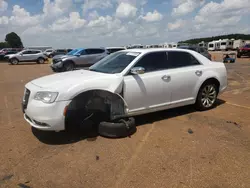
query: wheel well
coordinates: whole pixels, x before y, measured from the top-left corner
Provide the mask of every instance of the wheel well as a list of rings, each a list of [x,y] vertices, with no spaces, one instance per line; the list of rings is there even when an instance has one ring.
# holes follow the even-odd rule
[[[67,124],[70,119],[78,120],[82,122],[89,117],[93,115],[98,114],[98,115],[94,117],[96,121],[96,119],[97,119],[101,121],[108,120],[113,120],[124,115],[126,109],[126,105],[124,101],[120,95],[104,90],[91,90],[81,93],[73,98],[67,109],[67,111],[65,115],[65,124]]]
[[[20,60],[16,57],[13,57],[9,59],[11,60],[15,59],[19,61]]]
[[[216,85],[217,93],[219,92],[220,84],[220,82],[215,78],[210,78],[206,80],[205,80],[201,86],[200,88],[205,84],[210,83],[214,83]]]
[[[40,59],[44,59],[45,61],[45,58],[43,57],[38,57],[37,60]]]

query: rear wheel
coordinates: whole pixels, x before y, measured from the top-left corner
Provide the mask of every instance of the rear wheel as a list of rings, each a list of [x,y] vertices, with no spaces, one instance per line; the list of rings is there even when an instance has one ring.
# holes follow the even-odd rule
[[[10,63],[13,65],[17,65],[19,63],[18,59],[14,58],[12,58],[11,60],[10,58]]]
[[[43,64],[45,61],[45,59],[43,58],[38,58],[37,63],[39,64]]]
[[[212,82],[208,82],[204,84],[203,84],[199,91],[196,102],[196,106],[198,110],[207,110],[213,108],[217,99],[218,92],[218,88],[216,84]]]

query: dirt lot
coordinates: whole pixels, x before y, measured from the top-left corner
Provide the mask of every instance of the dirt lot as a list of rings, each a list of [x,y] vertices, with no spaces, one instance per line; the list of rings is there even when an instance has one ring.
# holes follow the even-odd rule
[[[185,188],[231,188],[250,187],[250,84],[250,58],[241,58],[234,64],[227,64],[229,85],[227,91],[221,96],[217,108],[204,112],[195,112],[192,107],[187,107],[155,113],[149,115],[137,117],[136,121],[138,125],[136,134],[124,139],[108,139],[99,136],[89,128],[85,128],[81,132],[68,134],[63,132],[58,133],[50,132],[43,132],[33,129],[24,121],[20,106],[25,83],[35,78],[52,73],[48,64],[40,65],[35,64],[11,66],[5,63],[0,63],[0,177],[0,187],[49,187],[53,188],[84,187],[98,188],[102,187],[113,188],[122,187],[126,188],[137,187],[150,188],[155,187],[160,188],[164,187]],[[221,60],[221,53],[213,53],[213,59]]]

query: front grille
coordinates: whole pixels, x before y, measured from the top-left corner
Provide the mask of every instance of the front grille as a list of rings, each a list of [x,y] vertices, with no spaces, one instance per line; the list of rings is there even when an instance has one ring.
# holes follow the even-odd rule
[[[23,107],[23,109],[26,109],[28,105],[28,102],[30,94],[30,89],[29,91],[26,87],[25,90],[22,103]]]

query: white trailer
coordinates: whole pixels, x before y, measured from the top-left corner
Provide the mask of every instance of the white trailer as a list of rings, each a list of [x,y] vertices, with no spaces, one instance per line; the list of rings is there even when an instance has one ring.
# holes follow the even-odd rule
[[[208,43],[207,43],[203,41],[199,43],[198,42],[198,46],[203,48],[207,48],[208,47]]]
[[[233,43],[233,49],[236,50],[241,47],[245,45],[245,41],[241,39],[237,39],[239,40],[234,40]]]
[[[215,43],[216,45],[216,41],[212,41],[208,43],[208,50],[211,51],[215,51],[216,50]]]
[[[218,51],[220,50],[220,41],[222,40],[217,40],[219,41],[215,41],[215,50]]]
[[[229,50],[232,50],[233,48],[233,41],[228,39],[224,39],[220,41],[220,50],[227,50],[225,51]]]

